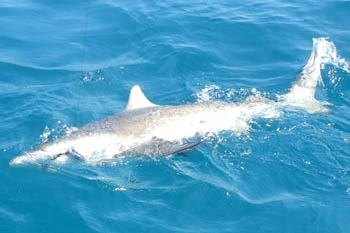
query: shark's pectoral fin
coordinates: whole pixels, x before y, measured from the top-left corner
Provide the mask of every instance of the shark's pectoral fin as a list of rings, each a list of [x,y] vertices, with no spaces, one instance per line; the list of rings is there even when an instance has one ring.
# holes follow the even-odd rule
[[[150,156],[157,155],[163,156],[175,154],[179,153],[192,148],[200,144],[201,142],[202,141],[198,141],[180,144],[173,143],[159,138],[154,137],[151,141],[145,144],[143,144],[135,148],[131,151],[131,154],[135,154],[146,155]]]
[[[72,149],[68,151],[68,155],[72,157],[77,160],[82,161],[83,161],[85,160],[84,156],[83,156],[75,150],[73,149]]]
[[[173,144],[173,145],[169,151],[170,153],[168,154],[176,154],[182,152],[186,150],[188,150],[200,144],[202,142],[200,141],[195,141],[197,142],[193,142],[181,144]]]

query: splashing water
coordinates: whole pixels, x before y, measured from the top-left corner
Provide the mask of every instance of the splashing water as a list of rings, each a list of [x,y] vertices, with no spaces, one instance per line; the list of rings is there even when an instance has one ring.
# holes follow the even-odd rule
[[[313,38],[313,49],[307,62],[300,73],[297,75],[296,80],[293,84],[288,93],[281,95],[276,94],[276,98],[280,101],[283,107],[292,107],[297,109],[304,110],[310,113],[325,112],[329,112],[329,109],[324,106],[331,105],[325,101],[319,101],[315,99],[316,88],[318,84],[324,84],[322,78],[321,71],[325,65],[330,65],[345,72],[350,73],[350,66],[348,62],[337,54],[337,50],[335,44],[323,37],[319,38]],[[257,97],[263,97],[268,96],[268,94],[259,92],[255,88],[249,89],[239,89],[241,90],[227,89],[225,90],[214,84],[205,87],[194,95],[199,103],[220,99],[231,101],[238,97],[248,97],[249,95]],[[331,81],[334,85],[337,80],[339,82],[336,77],[332,76]]]

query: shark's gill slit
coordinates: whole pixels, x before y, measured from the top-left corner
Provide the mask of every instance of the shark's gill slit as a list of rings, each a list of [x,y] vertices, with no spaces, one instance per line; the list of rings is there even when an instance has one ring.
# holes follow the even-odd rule
[[[55,160],[61,157],[61,156],[65,156],[70,157],[74,159],[79,161],[83,161],[85,160],[83,155],[82,155],[73,148],[70,149],[63,153],[59,153],[54,156],[55,157],[50,158],[50,160]]]

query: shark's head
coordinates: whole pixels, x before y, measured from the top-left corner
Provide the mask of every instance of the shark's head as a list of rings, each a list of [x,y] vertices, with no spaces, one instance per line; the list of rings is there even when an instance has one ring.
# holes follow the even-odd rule
[[[45,144],[39,147],[38,149],[26,152],[21,155],[18,156],[11,160],[9,164],[12,166],[33,165],[40,165],[48,163],[53,161],[62,162],[68,156],[66,156],[70,149],[67,144],[61,143],[56,143],[52,144]]]
[[[21,155],[16,157],[10,161],[10,165],[13,166],[18,166],[32,164],[40,164],[40,162],[47,160],[49,160],[49,154],[44,151],[40,150],[34,150],[36,151],[32,151],[26,152]]]

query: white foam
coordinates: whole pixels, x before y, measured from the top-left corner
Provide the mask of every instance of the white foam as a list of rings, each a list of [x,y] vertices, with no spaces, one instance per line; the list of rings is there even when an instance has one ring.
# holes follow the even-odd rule
[[[45,143],[47,142],[50,135],[51,135],[51,131],[46,125],[45,128],[42,134],[40,135],[41,143]]]
[[[218,97],[218,94],[216,93],[219,93],[221,89],[219,86],[215,85],[206,85],[203,89],[196,93],[195,94],[196,98],[199,103],[206,102],[210,101]]]

